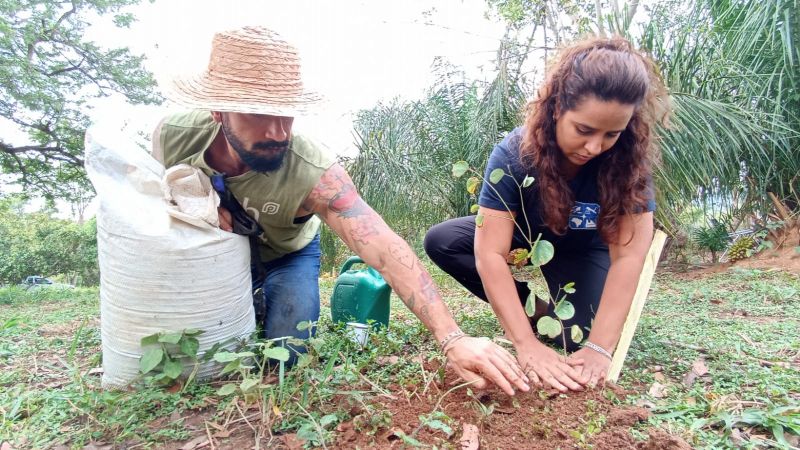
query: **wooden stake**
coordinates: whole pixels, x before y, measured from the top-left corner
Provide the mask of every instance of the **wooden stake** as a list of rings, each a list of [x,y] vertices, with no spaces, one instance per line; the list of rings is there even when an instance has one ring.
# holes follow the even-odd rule
[[[621,371],[635,331],[641,316],[649,291],[652,281],[667,235],[660,230],[655,230],[654,237],[647,255],[645,261],[638,283],[637,288],[618,343],[614,353],[606,380],[616,383],[619,377]]]

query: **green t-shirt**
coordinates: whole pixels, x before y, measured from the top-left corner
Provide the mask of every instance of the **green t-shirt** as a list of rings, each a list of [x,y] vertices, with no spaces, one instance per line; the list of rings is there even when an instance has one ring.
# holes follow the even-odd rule
[[[320,146],[300,135],[294,134],[292,148],[286,154],[283,165],[277,171],[265,173],[250,171],[240,175],[226,178],[228,187],[247,213],[259,223],[264,231],[259,237],[261,258],[265,262],[305,247],[317,235],[321,220],[315,216],[308,218],[295,218],[296,213],[324,172],[333,165],[334,161]],[[209,176],[217,172],[206,164],[204,155],[220,129],[220,124],[213,121],[209,111],[199,110],[169,116],[162,120],[153,135],[153,156],[169,167],[183,163],[199,168]]]

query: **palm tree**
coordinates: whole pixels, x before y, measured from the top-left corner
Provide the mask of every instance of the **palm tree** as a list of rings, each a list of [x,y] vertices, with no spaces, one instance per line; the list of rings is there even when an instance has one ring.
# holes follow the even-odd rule
[[[651,52],[660,67],[674,102],[673,126],[662,132],[663,164],[657,173],[663,208],[659,215],[662,223],[672,223],[683,209],[695,202],[727,203],[727,209],[740,220],[753,212],[762,216],[772,209],[767,192],[773,192],[792,208],[797,209],[800,191],[796,188],[800,171],[800,120],[800,92],[798,88],[798,25],[796,0],[749,0],[733,2],[726,0],[698,0],[683,21],[667,20],[675,12],[656,9],[639,43]]]

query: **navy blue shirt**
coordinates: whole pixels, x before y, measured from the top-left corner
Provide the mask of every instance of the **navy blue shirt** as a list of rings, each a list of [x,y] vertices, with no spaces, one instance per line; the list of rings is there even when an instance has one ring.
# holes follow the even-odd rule
[[[552,242],[558,251],[575,252],[583,252],[588,249],[607,249],[607,245],[603,242],[597,229],[597,223],[601,209],[597,181],[598,171],[602,162],[600,158],[595,158],[584,165],[573,179],[567,182],[575,200],[570,214],[566,233],[560,237],[546,227],[542,218],[539,206],[540,201],[537,181],[527,188],[519,188],[526,176],[537,177],[535,171],[529,173],[521,165],[519,155],[520,144],[522,137],[522,127],[518,127],[511,132],[493,149],[486,167],[485,178],[479,197],[478,204],[484,207],[499,210],[510,210],[516,213],[516,222],[527,234],[528,228],[526,217],[531,226],[531,237],[534,241],[540,232],[543,238]],[[503,169],[506,174],[498,183],[492,184],[489,180],[490,173],[497,168]],[[655,200],[649,199],[646,211],[655,211]],[[519,229],[515,229],[515,235],[520,235]]]

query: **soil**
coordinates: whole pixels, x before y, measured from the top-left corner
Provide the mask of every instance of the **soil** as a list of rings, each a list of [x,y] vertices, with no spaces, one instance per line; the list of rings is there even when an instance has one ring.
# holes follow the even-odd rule
[[[396,387],[392,390],[394,399],[384,399],[381,409],[390,410],[391,424],[384,429],[372,430],[367,425],[369,418],[362,415],[351,421],[339,425],[338,441],[332,447],[344,449],[403,448],[402,434],[413,437],[427,447],[435,445],[440,448],[469,448],[460,444],[464,429],[472,425],[478,426],[480,449],[516,449],[593,448],[598,450],[625,449],[692,449],[681,437],[670,435],[664,431],[640,426],[650,437],[645,441],[638,441],[630,432],[631,427],[645,423],[650,415],[647,409],[619,404],[627,394],[619,388],[610,384],[604,388],[563,394],[557,392],[533,391],[510,397],[496,388],[479,391],[473,389],[471,397],[466,387],[459,388],[446,395],[447,390],[459,383],[457,376],[448,371],[444,386],[431,382],[427,390],[423,386],[410,391]],[[449,436],[443,431],[422,425],[420,416],[428,416],[439,403],[439,408],[451,421],[444,420],[454,431]],[[492,411],[488,414],[484,413],[479,403]]]
[[[681,278],[692,280],[706,278],[709,274],[725,272],[732,268],[756,269],[765,270],[782,270],[795,275],[800,275],[800,254],[795,250],[795,246],[789,245],[776,249],[763,251],[751,257],[740,260],[732,263],[728,262],[709,266],[700,266],[680,267],[674,264],[668,264],[661,263],[658,269],[668,271]]]
[[[377,398],[368,410],[389,412],[378,418],[344,395],[338,398],[339,409],[348,412],[353,419],[339,424],[335,430],[336,440],[327,448],[344,449],[359,449],[414,448],[403,441],[402,435],[413,437],[424,448],[453,448],[465,450],[494,449],[538,450],[591,448],[597,450],[683,450],[693,448],[680,437],[646,424],[650,414],[647,409],[623,404],[627,392],[612,384],[596,389],[565,394],[540,390],[509,397],[496,388],[468,392],[467,387],[456,387],[461,382],[456,375],[447,370],[444,384],[433,380],[426,386],[390,386],[387,394]],[[212,410],[193,413],[195,435],[193,439],[166,444],[162,448],[174,450],[270,448],[280,450],[300,450],[307,444],[294,433],[266,437],[255,413],[251,415],[249,424],[240,423],[219,432],[219,427],[204,425],[198,416],[208,418]],[[428,416],[435,408],[446,416],[437,418],[452,429],[451,434],[421,424],[421,416]],[[470,428],[477,430],[476,445],[470,446],[465,433]],[[479,403],[492,411],[488,414],[482,413]],[[178,416],[163,419],[163,421],[181,420]],[[630,431],[635,427],[638,431],[639,440]],[[255,445],[255,433],[260,434],[259,445]],[[213,446],[207,438],[213,436]]]

